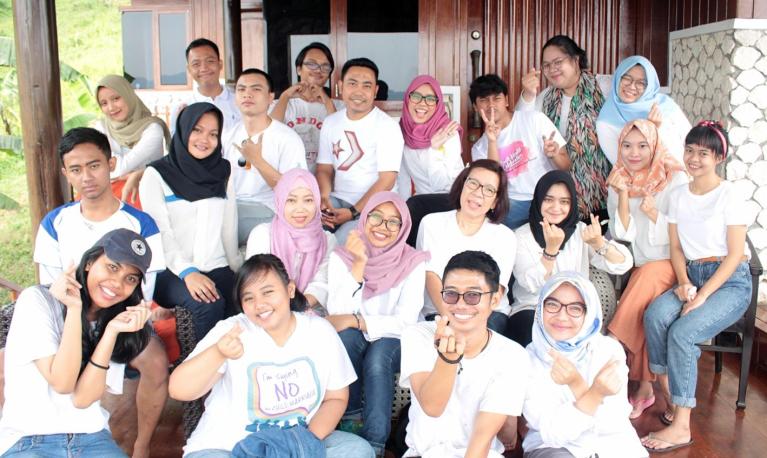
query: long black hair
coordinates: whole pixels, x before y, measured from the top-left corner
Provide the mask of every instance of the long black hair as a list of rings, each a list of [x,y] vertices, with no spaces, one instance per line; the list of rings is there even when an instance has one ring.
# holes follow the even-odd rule
[[[254,279],[265,275],[270,271],[275,272],[286,287],[290,281],[287,271],[282,261],[276,256],[272,254],[257,254],[249,258],[240,268],[237,272],[234,285],[233,297],[235,309],[238,313],[242,313],[242,297],[244,288]],[[301,312],[306,311],[308,303],[304,295],[296,288],[294,297],[290,301],[290,311]]]
[[[589,63],[586,51],[579,46],[573,39],[565,35],[556,35],[548,40],[543,46],[542,51],[551,46],[555,46],[568,56],[577,60],[579,68],[581,71],[589,69]]]
[[[76,271],[76,279],[82,286],[80,291],[82,304],[81,318],[82,322],[82,353],[81,372],[91,357],[109,322],[128,307],[138,305],[143,298],[143,293],[139,282],[133,292],[126,299],[115,305],[105,309],[99,308],[96,314],[95,323],[93,327],[87,317],[92,301],[87,286],[88,271],[94,262],[104,254],[104,247],[93,247],[85,252]],[[110,359],[117,363],[127,363],[140,354],[149,343],[150,333],[148,322],[141,330],[134,332],[123,332],[119,333]],[[64,316],[66,317],[67,308],[64,308]]]

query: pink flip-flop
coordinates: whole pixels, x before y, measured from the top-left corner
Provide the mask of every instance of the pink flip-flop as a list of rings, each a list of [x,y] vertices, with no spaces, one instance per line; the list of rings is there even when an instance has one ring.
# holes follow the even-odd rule
[[[652,406],[655,402],[655,397],[654,395],[650,397],[640,400],[630,398],[629,401],[633,408],[628,418],[632,420],[640,417],[646,409]]]

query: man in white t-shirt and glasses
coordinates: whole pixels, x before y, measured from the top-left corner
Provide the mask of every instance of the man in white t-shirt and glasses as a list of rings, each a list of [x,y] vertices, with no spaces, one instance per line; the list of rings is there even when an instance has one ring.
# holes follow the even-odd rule
[[[372,195],[378,192],[392,190],[396,184],[404,143],[400,127],[392,118],[373,104],[377,91],[378,67],[368,58],[355,58],[346,62],[342,69],[340,86],[345,109],[340,110],[326,118],[321,130],[316,174],[322,198],[321,207],[323,224],[335,232],[339,244],[343,244],[349,231],[355,227],[360,211]]]
[[[499,290],[500,269],[491,256],[481,251],[464,251],[452,257],[446,266],[443,276],[442,303],[438,305],[440,316],[433,322],[421,322],[404,330],[401,337],[402,350],[400,384],[410,389],[412,394],[406,438],[407,450],[404,457],[502,457],[504,446],[496,437],[509,418],[521,415],[529,369],[529,361],[526,351],[516,343],[488,329],[487,320],[494,308],[498,307],[502,294]]]

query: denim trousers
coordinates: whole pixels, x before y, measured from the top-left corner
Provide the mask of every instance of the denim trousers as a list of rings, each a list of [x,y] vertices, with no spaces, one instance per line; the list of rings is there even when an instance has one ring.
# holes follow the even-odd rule
[[[505,225],[511,229],[514,230],[525,224],[527,224],[529,220],[529,212],[531,201],[526,201],[509,199],[509,211],[503,223]]]
[[[107,458],[128,457],[125,453],[115,442],[110,432],[105,429],[95,433],[56,434],[27,436],[20,439],[2,455],[2,457],[25,458],[37,458],[41,457],[52,458],[56,457],[69,458]]]
[[[325,446],[326,458],[376,458],[373,449],[367,441],[353,434],[340,431],[334,431],[323,440]],[[230,458],[232,455],[230,451],[218,449],[207,449],[197,451],[186,455],[185,458]]]
[[[354,329],[347,329],[338,333],[359,378],[350,386],[348,407],[345,415],[350,416],[362,413],[363,421],[362,435],[373,447],[377,452],[383,450],[391,429],[391,413],[393,397],[395,386],[394,375],[399,372],[400,364],[400,340],[396,338],[381,338],[372,342],[367,341],[361,331]],[[364,391],[364,404],[362,401]]]
[[[683,304],[671,289],[654,300],[645,312],[644,319],[650,370],[656,374],[668,374],[672,403],[678,406],[692,408],[696,406],[697,361],[701,352],[696,344],[712,338],[741,318],[748,307],[751,297],[752,283],[748,262],[741,262],[731,276],[699,307],[682,316],[680,314]],[[721,262],[708,262],[704,263],[688,262],[687,271],[690,282],[699,289],[704,285],[720,266]]]

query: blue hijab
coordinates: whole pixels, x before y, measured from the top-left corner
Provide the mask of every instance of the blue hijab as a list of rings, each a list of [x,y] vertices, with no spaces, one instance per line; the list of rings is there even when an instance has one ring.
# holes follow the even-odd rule
[[[612,82],[612,90],[601,109],[597,122],[604,122],[618,128],[622,128],[627,123],[636,119],[646,119],[654,103],[657,103],[664,117],[671,113],[676,104],[670,97],[659,92],[660,85],[656,70],[649,60],[641,56],[632,56],[623,60],[615,70]],[[620,99],[619,94],[621,79],[635,65],[641,65],[644,69],[646,75],[647,85],[643,94],[635,102],[625,103]]]

